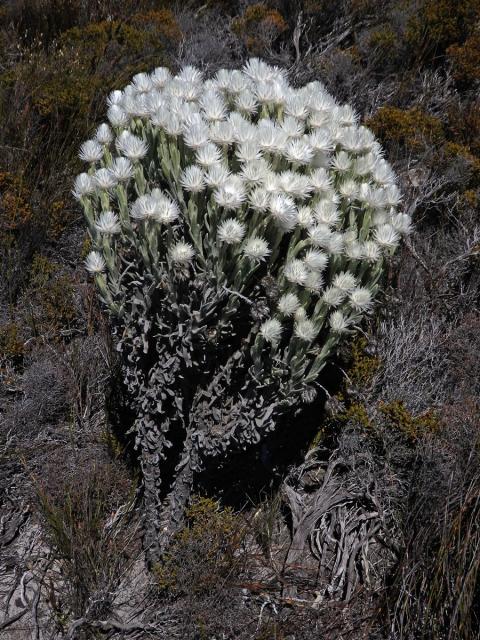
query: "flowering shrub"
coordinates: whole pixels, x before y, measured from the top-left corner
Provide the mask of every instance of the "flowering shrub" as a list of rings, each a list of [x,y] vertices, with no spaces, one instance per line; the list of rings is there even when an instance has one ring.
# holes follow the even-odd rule
[[[196,475],[210,464],[224,464],[228,454],[256,443],[277,425],[279,416],[295,404],[312,401],[317,393],[316,379],[344,333],[351,332],[372,306],[385,260],[410,228],[410,218],[397,210],[400,198],[394,175],[371,131],[357,124],[357,116],[349,106],[337,104],[318,81],[294,90],[283,71],[252,58],[241,71],[222,70],[206,81],[199,70],[187,66],[175,77],[165,68],[137,75],[123,91],[113,91],[108,99],[108,121],[81,147],[80,156],[89,166],[75,181],[74,195],[83,205],[93,248],[85,262],[112,317],[118,348],[123,357],[125,379],[137,417],[134,425],[144,478],[146,514],[146,543],[154,560],[180,524]],[[170,485],[162,482],[161,468],[174,470]]]

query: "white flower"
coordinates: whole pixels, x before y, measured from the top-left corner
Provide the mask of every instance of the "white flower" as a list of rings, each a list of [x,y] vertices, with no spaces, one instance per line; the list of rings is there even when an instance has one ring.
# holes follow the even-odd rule
[[[214,91],[208,91],[200,99],[199,103],[205,115],[206,119],[212,122],[224,120],[227,112],[224,100]]]
[[[203,75],[201,71],[195,67],[190,65],[186,65],[176,77],[180,80],[190,84],[197,84],[202,81]]]
[[[324,246],[324,247],[330,254],[334,255],[338,255],[342,253],[344,248],[344,241],[343,234],[339,232],[333,232],[328,238]]]
[[[392,216],[391,223],[392,227],[401,235],[409,235],[412,231],[412,224],[410,216],[407,214],[402,213],[398,213]]]
[[[160,189],[156,188],[152,190],[151,197],[155,200],[157,204],[155,216],[155,219],[162,224],[169,224],[178,219],[180,215],[180,211],[177,204],[168,196],[162,193]]]
[[[351,167],[352,163],[352,158],[345,151],[339,151],[334,157],[331,164],[333,169],[340,173],[344,173],[348,171]]]
[[[371,153],[369,153],[364,156],[357,158],[354,163],[353,170],[355,174],[361,177],[367,176],[369,174],[374,170],[375,164],[375,156]]]
[[[300,227],[304,229],[308,229],[310,227],[314,224],[314,220],[311,208],[306,206],[299,208],[297,214],[297,222]]]
[[[117,104],[112,104],[107,111],[107,117],[112,126],[117,127],[122,127],[127,125],[129,121],[129,118],[126,112]]]
[[[310,319],[305,318],[296,322],[294,328],[294,335],[300,339],[306,342],[312,342],[316,337],[318,333],[314,323]]]
[[[96,229],[101,233],[107,235],[112,235],[120,232],[121,229],[118,217],[116,214],[111,211],[106,211],[101,213],[99,218],[95,224]]]
[[[340,311],[334,311],[331,315],[329,321],[330,326],[333,332],[338,333],[344,333],[348,330],[349,324],[348,320],[345,317]]]
[[[280,124],[280,129],[286,134],[288,138],[297,138],[301,137],[304,133],[304,128],[303,123],[291,116],[286,116]]]
[[[315,152],[319,152],[328,153],[332,151],[334,147],[330,134],[328,129],[315,129],[309,136],[309,143],[312,148]]]
[[[299,307],[300,306],[300,302],[297,296],[293,293],[286,293],[279,298],[278,305],[278,309],[281,314],[287,317],[293,316]]]
[[[270,195],[264,188],[259,187],[254,189],[253,189],[249,195],[249,203],[250,207],[254,210],[261,211],[265,211],[269,205]]]
[[[273,153],[282,151],[284,149],[287,142],[287,135],[281,129],[277,128],[273,122],[267,119],[262,119],[257,126],[257,136],[256,138],[260,148],[267,152]]]
[[[304,258],[304,262],[309,269],[316,271],[323,271],[328,263],[328,255],[318,250],[314,249],[309,249],[306,254]]]
[[[383,224],[376,228],[374,234],[375,240],[382,248],[387,249],[395,248],[398,244],[400,237],[398,233],[394,228],[394,227],[388,224]]]
[[[375,262],[381,257],[381,253],[379,245],[373,240],[369,240],[364,242],[362,246],[362,252],[365,259],[371,262]]]
[[[180,179],[180,183],[183,188],[187,191],[193,193],[199,193],[205,189],[205,183],[204,174],[203,170],[199,167],[195,165],[191,165],[186,168],[183,173]]]
[[[291,197],[280,194],[281,195],[272,195],[270,198],[268,208],[271,215],[279,227],[286,231],[290,231],[294,228],[297,221],[297,212],[295,204]]]
[[[258,104],[255,96],[253,92],[249,90],[246,90],[239,93],[235,98],[235,105],[238,110],[247,114],[254,114],[258,108]]]
[[[184,134],[184,141],[186,145],[195,150],[200,148],[206,144],[209,140],[209,130],[207,125],[203,123],[196,123],[187,128]]]
[[[109,107],[113,105],[119,105],[121,102],[123,98],[123,92],[119,90],[115,90],[111,92],[107,98],[107,104]]]
[[[113,134],[109,126],[105,122],[98,127],[95,135],[96,139],[100,144],[104,145],[108,145],[112,142],[113,138]]]
[[[101,145],[95,140],[88,140],[81,145],[79,155],[80,159],[86,162],[93,163],[98,161],[102,159],[104,151]]]
[[[349,201],[354,200],[358,193],[359,189],[358,183],[351,179],[348,179],[340,184],[339,189],[340,194]]]
[[[113,162],[110,171],[117,181],[124,182],[130,179],[134,174],[134,170],[133,166],[128,158],[118,157]]]
[[[133,78],[133,83],[135,90],[139,93],[146,93],[151,90],[153,85],[152,80],[150,76],[144,73],[137,73]]]
[[[356,279],[354,275],[348,271],[344,271],[335,275],[332,282],[333,286],[342,291],[347,292],[351,292],[356,286]]]
[[[310,183],[315,192],[320,193],[328,193],[332,188],[332,181],[327,172],[325,168],[320,168],[313,171],[310,175]]]
[[[287,280],[293,283],[300,285],[304,285],[307,279],[308,275],[308,271],[303,262],[303,261],[297,259],[293,259],[285,265],[284,270],[284,274]]]
[[[261,159],[261,153],[259,147],[253,142],[246,142],[239,145],[235,153],[235,154],[239,161],[244,163],[251,162]]]
[[[373,302],[371,293],[369,289],[363,287],[359,287],[351,291],[349,298],[352,306],[356,311],[363,312],[368,311],[371,307]]]
[[[88,271],[93,274],[96,274],[104,272],[106,267],[105,261],[101,255],[101,254],[95,251],[91,251],[88,255],[85,261],[85,266]]]
[[[150,195],[142,195],[135,201],[130,210],[130,216],[135,219],[141,220],[150,219],[156,219],[159,209],[159,205],[158,200]]]
[[[123,131],[116,141],[117,150],[129,159],[135,161],[142,159],[147,155],[148,149],[147,144],[141,139],[127,131]]]
[[[280,340],[282,332],[282,326],[279,320],[274,318],[267,320],[261,325],[260,329],[260,333],[266,341],[272,344],[276,343]]]
[[[230,218],[220,223],[217,230],[217,237],[219,241],[228,244],[236,244],[242,241],[243,237],[245,236],[246,230],[245,226],[240,222],[234,218]]]
[[[322,276],[319,272],[315,271],[310,271],[304,284],[305,288],[311,291],[316,292],[320,291],[324,285],[324,281]]]
[[[187,265],[192,262],[195,253],[192,245],[183,241],[178,241],[175,245],[171,246],[169,250],[169,254],[171,259],[174,264],[183,265]]]
[[[332,236],[332,232],[329,227],[325,224],[318,224],[313,226],[308,229],[308,235],[312,243],[316,246],[323,247],[327,247],[329,240]]]
[[[342,303],[346,296],[345,292],[335,287],[329,287],[323,292],[322,300],[329,306],[335,307]]]
[[[115,175],[109,169],[101,168],[95,172],[93,179],[95,183],[99,188],[104,190],[108,190],[112,188],[116,185],[118,181]]]
[[[266,259],[271,252],[268,245],[267,241],[260,237],[254,236],[247,239],[243,248],[243,253],[250,258],[256,260],[262,261]]]
[[[158,89],[162,89],[168,83],[171,78],[171,73],[167,68],[163,67],[158,67],[150,74],[150,78],[153,85]]]
[[[234,131],[233,127],[231,123],[227,121],[223,121],[221,122],[215,122],[210,125],[209,132],[209,136],[212,141],[218,144],[225,145],[229,145],[233,143],[235,139]]]
[[[261,158],[261,159],[248,162],[242,166],[241,175],[245,182],[250,185],[260,185],[265,179],[271,169],[270,165],[265,159]]]
[[[72,192],[75,198],[79,199],[84,196],[94,193],[95,189],[95,183],[91,177],[86,173],[80,173],[76,178],[74,184],[74,189]]]
[[[214,191],[214,197],[215,201],[218,205],[227,209],[237,209],[242,205],[246,198],[246,194],[244,184],[239,176],[231,175],[223,185]]]
[[[210,166],[204,177],[206,183],[209,187],[213,189],[217,189],[225,185],[230,175],[230,173],[227,167],[221,164]]]
[[[307,141],[294,139],[289,141],[285,150],[285,157],[292,163],[301,165],[308,164],[312,160],[313,154],[313,150]]]
[[[285,102],[285,113],[299,120],[305,120],[308,115],[308,111],[307,102],[304,96],[298,93],[287,98]]]
[[[312,189],[310,181],[308,177],[297,173],[293,171],[285,171],[277,175],[277,186],[279,190],[294,197],[302,199],[306,198],[310,193]]]
[[[322,224],[329,226],[333,226],[337,225],[340,220],[340,213],[337,208],[335,203],[327,199],[321,199],[314,209],[314,215],[317,221]]]
[[[353,260],[359,260],[364,257],[364,253],[363,246],[360,242],[356,241],[348,241],[350,242],[345,242],[344,251],[347,257]]]
[[[207,168],[214,166],[220,163],[222,156],[220,151],[217,146],[213,143],[206,143],[204,146],[196,150],[196,160],[200,166]]]

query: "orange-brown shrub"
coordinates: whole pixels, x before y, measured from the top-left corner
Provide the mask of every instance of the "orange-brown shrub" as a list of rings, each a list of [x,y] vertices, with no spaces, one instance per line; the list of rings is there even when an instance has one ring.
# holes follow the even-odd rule
[[[243,15],[233,20],[232,25],[232,29],[238,36],[242,38],[248,50],[251,54],[259,54],[276,38],[288,29],[288,25],[280,12],[261,3],[257,3],[247,7]]]
[[[406,146],[413,150],[419,150],[426,145],[438,145],[443,141],[444,135],[442,122],[436,117],[424,112],[417,107],[404,110],[389,106],[383,106],[371,118],[367,120],[367,124],[385,144],[397,143]]]

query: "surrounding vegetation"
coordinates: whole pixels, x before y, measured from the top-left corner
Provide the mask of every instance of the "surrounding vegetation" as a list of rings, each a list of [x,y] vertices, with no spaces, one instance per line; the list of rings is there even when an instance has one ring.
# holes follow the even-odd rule
[[[468,640],[480,637],[480,501],[479,338],[480,55],[479,0],[282,0],[267,2],[112,0],[7,0],[0,9],[0,398],[0,632],[7,638],[210,638],[279,639],[342,638]],[[142,545],[143,481],[129,429],[136,417],[124,391],[115,339],[83,264],[92,248],[78,203],[72,195],[74,177],[83,169],[77,151],[104,119],[105,100],[111,91],[124,87],[133,75],[164,65],[174,73],[191,63],[213,76],[219,68],[240,68],[252,55],[285,69],[294,87],[319,79],[340,104],[349,103],[380,141],[399,178],[403,211],[413,218],[414,231],[388,263],[378,305],[320,375],[323,393],[299,415],[289,415],[282,427],[258,447],[236,456],[228,467],[210,469],[187,508],[186,517],[161,560],[147,569]]]

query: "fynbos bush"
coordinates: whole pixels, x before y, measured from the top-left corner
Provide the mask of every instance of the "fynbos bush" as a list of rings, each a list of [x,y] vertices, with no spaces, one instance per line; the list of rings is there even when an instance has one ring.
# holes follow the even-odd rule
[[[371,309],[385,260],[411,226],[408,216],[396,211],[401,198],[392,171],[372,133],[359,124],[351,107],[337,104],[318,81],[297,89],[290,86],[283,71],[252,58],[242,70],[222,70],[206,81],[199,70],[187,66],[175,77],[165,67],[135,76],[131,85],[108,96],[108,123],[99,126],[95,138],[84,143],[79,154],[90,168],[76,178],[74,194],[83,205],[94,250],[85,262],[111,315],[118,348],[123,357],[125,379],[137,417],[134,427],[142,462],[146,511],[146,542],[154,560],[180,523],[196,475],[209,465],[225,464],[228,454],[256,443],[276,426],[279,416],[295,405],[315,398],[317,376],[341,338]],[[174,469],[171,485],[161,486],[162,470]]]

